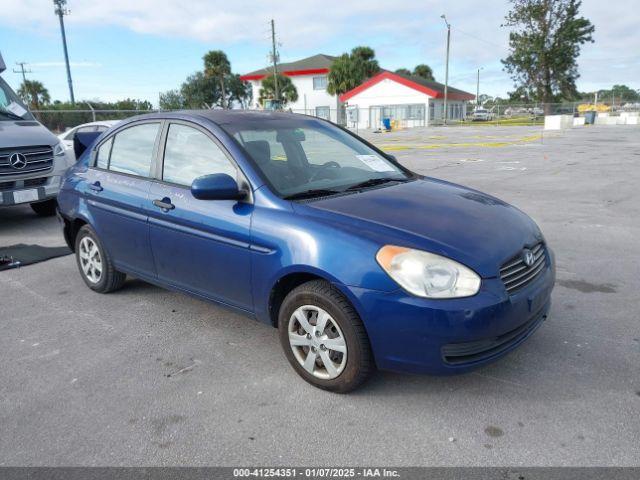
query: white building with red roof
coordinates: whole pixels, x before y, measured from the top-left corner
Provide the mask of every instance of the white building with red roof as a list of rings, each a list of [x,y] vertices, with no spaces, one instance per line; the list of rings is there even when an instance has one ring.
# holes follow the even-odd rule
[[[403,127],[427,126],[431,123],[441,123],[444,116],[444,85],[434,81],[430,81],[418,76],[398,74],[388,71],[382,71],[357,87],[340,96],[340,101],[347,106],[347,126],[362,128],[380,128],[383,119],[387,118]],[[476,98],[474,95],[448,86],[447,99],[448,120],[459,120],[466,117],[467,102]]]
[[[346,120],[347,126],[365,129],[376,129],[382,127],[384,119],[388,119],[395,125],[402,127],[426,126],[433,123],[442,123],[444,115],[444,85],[438,82],[430,81],[418,76],[399,74],[384,70],[367,80],[357,87],[339,96],[329,94],[326,90],[329,72],[336,57],[319,54],[297,61],[278,65],[278,72],[290,78],[298,93],[298,101],[286,104],[286,109],[298,113],[313,115],[333,121],[342,123]],[[473,94],[449,86],[447,96],[448,120],[459,120],[466,117],[467,102],[476,98]],[[269,75],[273,75],[273,67],[268,67],[240,76],[242,80],[249,82],[252,86],[253,98],[252,108],[262,108],[258,101],[262,80]],[[346,116],[337,113],[346,107]]]
[[[335,95],[331,95],[326,91],[327,77],[332,64],[336,57],[322,54],[318,54],[298,61],[278,64],[277,72],[290,78],[298,93],[298,101],[286,104],[286,108],[298,113],[302,113],[328,119],[337,122],[337,113],[339,106],[339,98]],[[269,75],[273,75],[273,67],[268,67],[241,75],[240,79],[248,82],[252,85],[253,101],[252,108],[262,108],[258,101],[262,80]]]

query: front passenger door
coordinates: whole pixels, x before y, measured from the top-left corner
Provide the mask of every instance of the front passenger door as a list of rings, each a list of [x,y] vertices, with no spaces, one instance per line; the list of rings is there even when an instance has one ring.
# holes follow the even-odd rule
[[[179,122],[171,122],[165,134],[163,163],[159,177],[151,186],[149,198],[150,239],[158,277],[161,281],[211,299],[246,310],[252,310],[252,300],[250,286],[250,222],[253,208],[251,204],[230,200],[199,200],[193,197],[190,190],[191,182],[199,176],[224,172],[236,178],[241,174],[234,163],[209,132],[195,125]],[[170,205],[170,209],[162,208],[157,204]]]

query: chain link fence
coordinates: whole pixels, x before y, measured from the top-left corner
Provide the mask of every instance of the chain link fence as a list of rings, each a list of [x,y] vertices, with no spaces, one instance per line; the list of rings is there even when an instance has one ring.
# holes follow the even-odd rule
[[[560,115],[583,116],[588,112],[596,111],[600,114],[612,117],[637,114],[640,110],[640,103],[611,104],[603,102],[594,105],[587,102],[576,102],[572,103],[540,104],[487,104],[476,109],[473,104],[467,104],[460,108],[450,108],[446,124],[450,126],[516,126],[543,125],[545,115]],[[284,111],[323,118],[348,128],[356,132],[363,130],[371,131],[392,129],[397,130],[418,127],[437,127],[445,124],[445,119],[426,104],[392,105],[363,108],[349,106],[339,109],[324,107],[302,110],[283,109]],[[44,110],[32,111],[38,120],[53,132],[58,134],[81,124],[98,121],[125,119],[139,114],[156,112],[157,110]]]

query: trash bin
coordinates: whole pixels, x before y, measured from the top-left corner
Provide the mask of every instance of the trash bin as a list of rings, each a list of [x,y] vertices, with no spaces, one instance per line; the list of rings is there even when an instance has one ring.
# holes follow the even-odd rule
[[[383,118],[382,121],[383,126],[386,131],[390,131],[391,129],[391,119],[389,118]]]
[[[595,111],[587,111],[589,112],[585,112],[585,124],[589,124],[593,125],[595,123],[596,113]]]

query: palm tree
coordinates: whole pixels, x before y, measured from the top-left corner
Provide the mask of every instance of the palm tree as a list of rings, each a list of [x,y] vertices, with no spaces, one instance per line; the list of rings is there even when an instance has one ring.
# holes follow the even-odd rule
[[[430,81],[435,81],[435,80],[432,69],[428,65],[424,64],[419,64],[414,68],[413,75],[418,76]]]
[[[369,47],[361,47],[353,48],[350,54],[344,54],[337,58],[332,65],[328,77],[327,92],[332,95],[340,95],[354,88],[359,85],[368,78],[376,74],[380,69],[377,60],[375,60],[375,52]]]
[[[48,91],[40,81],[32,80],[25,80],[20,87],[17,94],[34,110],[39,110],[41,105],[45,105],[50,103],[50,96]]]
[[[225,53],[219,50],[210,51],[204,55],[203,59],[205,68],[204,72],[207,77],[217,78],[219,82],[221,91],[221,104],[222,108],[227,108],[225,94],[224,81],[226,76],[231,74],[231,65]]]
[[[283,104],[298,101],[298,93],[290,78],[280,74],[278,74],[277,78],[279,97]],[[259,92],[258,103],[263,104],[265,100],[274,99],[275,97],[275,80],[273,75],[269,75],[263,79],[261,88]]]

